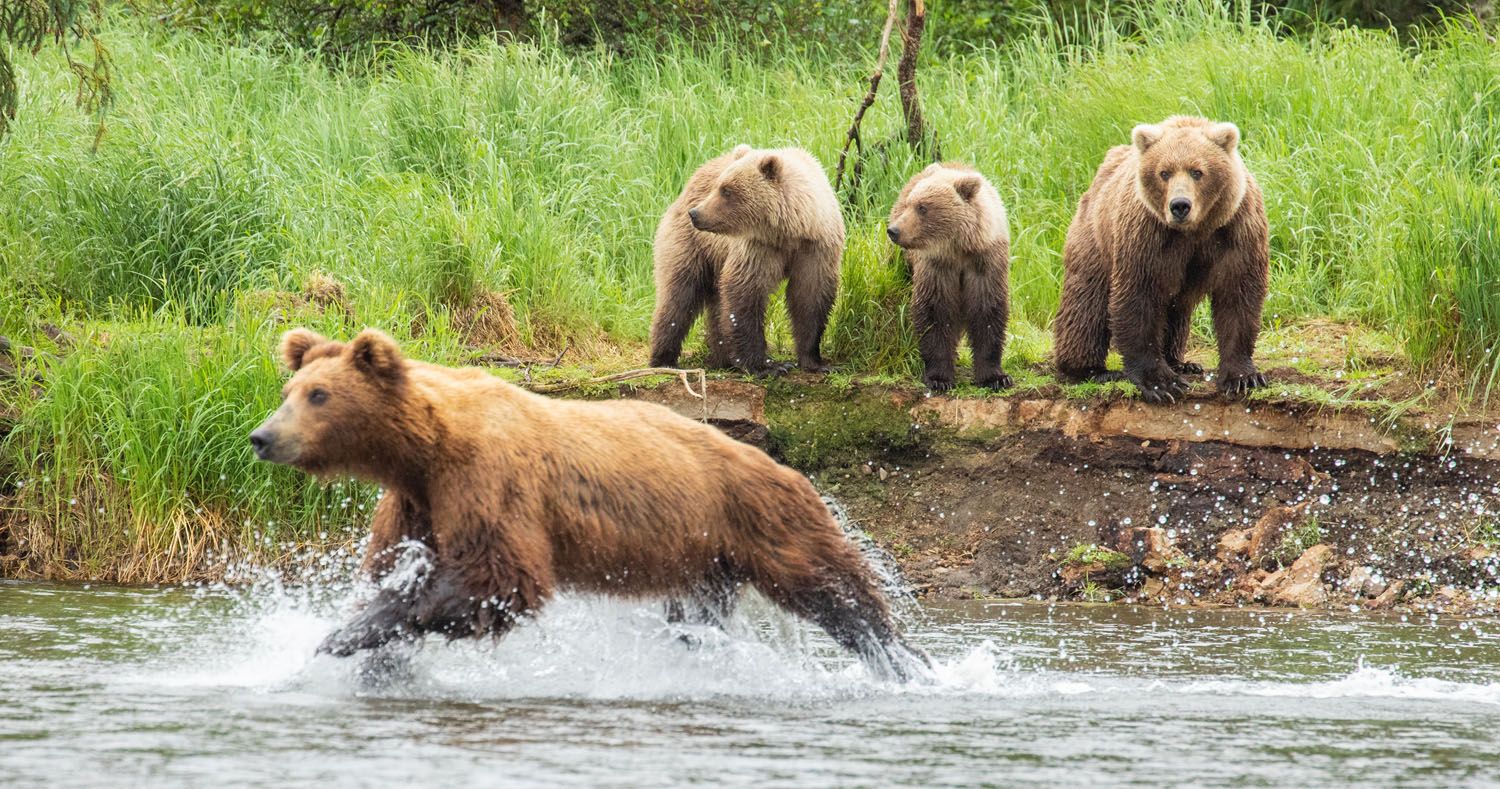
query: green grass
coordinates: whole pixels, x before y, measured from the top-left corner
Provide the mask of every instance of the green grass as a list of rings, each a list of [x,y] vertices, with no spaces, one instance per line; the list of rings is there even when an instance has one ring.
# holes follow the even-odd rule
[[[656,221],[696,164],[739,143],[806,146],[831,168],[869,66],[810,48],[669,45],[630,56],[536,44],[479,43],[450,53],[386,47],[339,68],[281,47],[234,44],[202,34],[162,34],[121,18],[105,28],[119,90],[99,152],[91,151],[93,119],[76,112],[63,68],[20,58],[23,103],[12,133],[0,143],[0,334],[47,349],[39,323],[52,320],[80,338],[78,350],[44,369],[50,385],[39,399],[16,387],[0,394],[18,426],[0,448],[0,490],[25,483],[0,511],[77,568],[101,566],[138,545],[156,549],[210,533],[243,542],[268,528],[289,539],[363,526],[337,494],[252,462],[242,439],[274,401],[280,378],[271,358],[277,332],[303,321],[338,337],[375,324],[412,343],[411,353],[442,362],[471,358],[459,317],[482,294],[503,294],[515,313],[513,352],[549,358],[567,344],[572,363],[643,358],[652,300],[651,241]],[[1183,112],[1236,121],[1244,132],[1243,154],[1266,192],[1274,263],[1266,326],[1277,331],[1319,316],[1390,334],[1418,367],[1460,370],[1478,399],[1500,376],[1500,244],[1495,234],[1500,173],[1500,49],[1460,20],[1420,37],[1313,26],[1293,34],[1253,21],[1247,11],[1191,1],[1145,7],[1121,30],[1097,19],[1047,25],[1004,46],[927,59],[920,74],[926,110],[948,157],[970,161],[990,176],[1009,206],[1013,230],[1012,335],[1007,366],[1027,388],[1046,384],[1026,367],[1046,359],[1061,275],[1061,242],[1078,199],[1108,146],[1127,142],[1131,125]],[[866,162],[864,181],[846,209],[850,240],[826,349],[845,374],[907,381],[920,370],[906,309],[909,286],[882,228],[890,200],[919,163],[899,143]],[[345,285],[349,310],[322,310],[288,294],[319,272]],[[895,138],[901,124],[891,83],[864,126],[869,143]],[[773,306],[774,353],[791,355],[780,303]],[[1200,342],[1209,335],[1205,310],[1194,328]]]

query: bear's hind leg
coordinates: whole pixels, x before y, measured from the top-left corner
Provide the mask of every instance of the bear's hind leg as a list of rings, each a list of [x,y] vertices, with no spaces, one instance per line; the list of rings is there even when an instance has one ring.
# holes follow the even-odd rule
[[[871,672],[885,680],[905,682],[922,677],[930,667],[930,661],[925,654],[909,645],[898,633],[883,600],[873,586],[863,580],[821,578],[804,584],[765,586],[759,587],[761,591],[783,608],[819,626],[839,645],[859,658]]]
[[[840,251],[834,248],[810,253],[797,263],[789,278],[786,294],[787,306],[800,367],[806,372],[826,372],[829,368],[821,356],[821,343],[836,296],[839,282],[838,263]]]
[[[972,351],[974,381],[975,385],[997,390],[1013,387],[1013,380],[1004,372],[1002,364],[1008,317],[1008,278],[1004,263],[992,261],[985,270],[966,276],[964,286],[965,310],[969,340]]]
[[[1097,380],[1104,373],[1111,337],[1109,321],[1110,281],[1109,261],[1088,242],[1070,239],[1065,250],[1065,273],[1059,309],[1053,323],[1054,343],[1054,364],[1060,376],[1069,381]]]

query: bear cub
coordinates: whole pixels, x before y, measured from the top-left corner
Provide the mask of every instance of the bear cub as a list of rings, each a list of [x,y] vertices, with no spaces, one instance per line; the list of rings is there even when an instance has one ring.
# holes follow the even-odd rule
[[[1213,323],[1220,356],[1217,385],[1224,394],[1240,393],[1267,383],[1252,361],[1269,280],[1268,228],[1262,192],[1238,154],[1240,135],[1236,125],[1176,115],[1159,124],[1134,127],[1131,145],[1111,148],[1079,205],[1064,244],[1064,285],[1054,326],[1056,368],[1065,379],[1130,380],[1148,403],[1171,403],[1187,394],[1186,374],[1200,374],[1204,369],[1184,359],[1193,309],[1206,295],[1211,301]],[[1112,339],[1123,357],[1124,373],[1107,373],[1105,361]]]
[[[654,273],[657,297],[651,332],[651,365],[676,368],[684,339],[699,313],[705,314],[708,367],[734,367],[754,375],[781,374],[789,368],[768,359],[764,323],[769,298],[783,279],[787,281],[786,300],[799,366],[805,371],[822,372],[828,369],[820,353],[821,341],[838,288],[846,230],[837,200],[821,165],[809,152],[796,148],[761,150],[743,144],[699,167],[659,223],[654,245]]]
[[[1006,210],[996,189],[976,170],[955,162],[930,165],[906,183],[892,210],[887,231],[890,240],[903,249],[913,272],[912,318],[924,366],[923,381],[935,393],[953,388],[959,334],[966,330],[973,352],[974,384],[998,390],[1014,384],[1001,366],[1009,309],[1009,232]]]

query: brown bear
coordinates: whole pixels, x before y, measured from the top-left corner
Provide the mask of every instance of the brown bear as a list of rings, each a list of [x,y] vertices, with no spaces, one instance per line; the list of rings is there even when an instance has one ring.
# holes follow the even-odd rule
[[[1081,202],[1068,232],[1064,250],[1064,283],[1054,328],[1056,368],[1070,380],[1126,378],[1137,386],[1148,403],[1173,402],[1187,392],[1183,374],[1202,374],[1203,368],[1184,359],[1192,310],[1205,295],[1209,296],[1219,353],[1218,388],[1225,393],[1240,393],[1267,383],[1253,361],[1269,273],[1268,227],[1261,190],[1238,154],[1239,132],[1234,124],[1176,115],[1159,124],[1134,127],[1133,145],[1111,148]],[[1112,337],[1123,358],[1124,374],[1108,374],[1104,366]]]
[[[795,148],[760,150],[741,145],[699,167],[662,218],[654,241],[654,272],[657,295],[651,334],[651,365],[676,367],[684,339],[699,313],[706,314],[707,367],[736,367],[752,375],[777,374],[787,370],[767,357],[764,322],[769,297],[784,278],[787,282],[786,301],[799,364],[804,371],[827,371],[819,346],[838,290],[840,262],[845,241],[845,225],[835,196],[821,165],[806,151]]]
[[[953,388],[959,336],[966,328],[972,349],[975,384],[997,390],[1010,387],[1013,382],[1001,366],[1009,308],[1009,230],[1005,208],[996,189],[973,168],[955,162],[930,165],[907,182],[891,211],[887,232],[891,241],[903,249],[913,272],[912,319],[924,365],[923,382],[935,393]]]
[[[378,483],[386,489],[375,511],[364,568],[377,581],[392,568],[400,543],[417,540],[431,550],[432,568],[416,588],[384,589],[351,621],[328,637],[319,650],[342,656],[435,632],[454,638],[505,634],[520,618],[533,614],[560,588],[628,597],[678,597],[727,615],[741,586],[750,585],[782,607],[817,624],[881,675],[902,680],[923,673],[927,658],[900,637],[870,567],[842,532],[808,480],[754,448],[660,406],[637,401],[591,402],[549,399],[511,385],[479,369],[453,369],[406,359],[389,336],[368,328],[346,345],[297,328],[283,336],[280,355],[293,372],[279,408],[249,437],[257,457],[319,475],[348,474]]]

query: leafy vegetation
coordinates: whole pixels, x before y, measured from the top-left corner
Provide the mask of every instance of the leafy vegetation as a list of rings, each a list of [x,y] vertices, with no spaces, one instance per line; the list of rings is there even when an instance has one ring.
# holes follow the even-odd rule
[[[370,324],[390,330],[420,358],[459,363],[489,352],[550,360],[566,347],[569,363],[606,372],[642,362],[652,303],[651,240],[658,217],[696,164],[739,143],[805,146],[831,165],[870,67],[867,54],[738,37],[668,38],[627,58],[607,48],[569,49],[545,29],[528,41],[479,40],[447,50],[401,45],[346,49],[338,63],[274,42],[210,32],[167,32],[123,11],[103,27],[120,90],[98,152],[91,150],[93,122],[70,106],[76,84],[57,51],[19,60],[21,110],[0,148],[0,334],[43,351],[22,364],[47,386],[0,386],[0,411],[16,426],[0,448],[0,542],[77,572],[173,549],[186,567],[192,546],[302,540],[363,526],[364,487],[341,494],[252,462],[244,436],[273,404],[282,377],[271,359],[278,331],[299,322],[338,337]],[[1245,157],[1265,190],[1273,233],[1268,334],[1295,334],[1304,321],[1325,319],[1388,336],[1432,375],[1463,376],[1477,398],[1496,382],[1497,192],[1500,180],[1500,51],[1473,20],[1455,19],[1414,37],[1312,24],[1294,34],[1247,6],[1165,1],[1135,6],[1128,24],[1091,15],[1038,19],[1036,34],[926,58],[920,74],[926,111],[947,156],[970,161],[990,176],[1009,205],[1013,230],[1012,365],[1046,359],[1067,224],[1105,149],[1127,141],[1132,124],[1192,112],[1239,123]],[[882,228],[890,200],[919,163],[899,144],[867,158],[860,189],[845,206],[850,238],[826,351],[845,374],[909,381],[919,370],[906,309],[909,285]],[[913,439],[909,420],[897,410],[805,420],[841,429],[811,436],[787,418],[777,439],[787,456],[845,446],[842,424],[870,423],[894,450]],[[867,141],[896,137],[904,126],[894,102],[878,102],[864,122]],[[772,305],[773,354],[792,352],[781,304]],[[44,335],[50,322],[76,339],[67,352]],[[1206,310],[1194,328],[1200,342],[1209,336]],[[1046,377],[1033,371],[1018,377],[1034,388]]]

